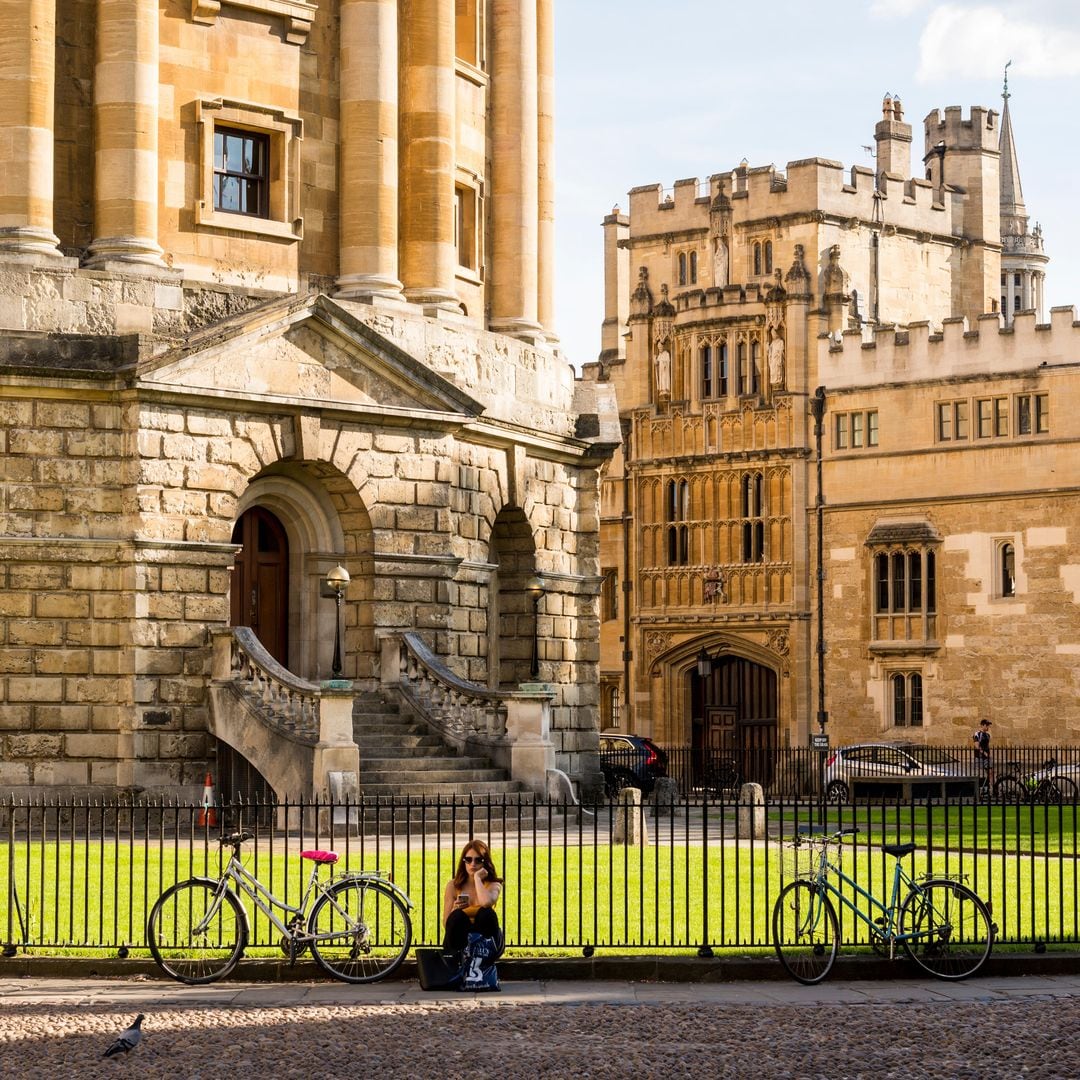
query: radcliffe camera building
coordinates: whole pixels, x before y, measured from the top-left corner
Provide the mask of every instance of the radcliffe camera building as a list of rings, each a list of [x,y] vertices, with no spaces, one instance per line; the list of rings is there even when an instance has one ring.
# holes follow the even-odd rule
[[[538,791],[595,775],[597,717],[598,469],[620,439],[612,387],[578,380],[558,351],[552,307],[552,0],[487,5],[481,0],[1,0],[0,23],[8,47],[0,74],[0,468],[0,786],[13,791],[130,789],[197,797],[209,770],[220,789],[296,795]]]
[[[876,165],[849,169],[823,158],[789,162],[785,170],[740,163],[707,179],[638,187],[604,219],[606,299],[597,377],[615,385],[625,438],[602,483],[601,709],[603,727],[648,734],[665,743],[736,752],[749,778],[767,780],[775,747],[805,745],[824,711],[833,743],[917,739],[946,745],[966,742],[981,715],[993,718],[998,738],[1026,743],[1065,744],[1080,735],[1080,508],[1075,450],[1080,336],[1072,309],[1042,310],[1047,257],[1024,204],[1007,88],[1002,113],[981,107],[933,110],[921,126],[921,165],[912,171],[913,132],[899,100],[886,96],[875,130]]]

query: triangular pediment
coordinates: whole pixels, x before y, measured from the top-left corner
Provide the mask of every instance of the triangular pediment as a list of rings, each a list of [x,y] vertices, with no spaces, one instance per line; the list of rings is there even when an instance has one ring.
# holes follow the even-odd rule
[[[281,399],[296,404],[356,407],[391,413],[440,413],[472,418],[483,411],[482,405],[324,295],[269,303],[198,331],[181,344],[139,366],[138,381],[140,387],[263,401]]]

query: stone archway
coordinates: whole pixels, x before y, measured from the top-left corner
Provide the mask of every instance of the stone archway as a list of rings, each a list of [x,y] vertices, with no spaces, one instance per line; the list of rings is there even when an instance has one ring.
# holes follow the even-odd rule
[[[491,533],[489,562],[495,566],[490,579],[488,630],[489,684],[493,687],[515,687],[532,679],[531,672],[533,641],[538,629],[532,601],[525,584],[536,572],[536,550],[532,529],[523,511],[517,507],[504,507],[496,517]]]
[[[256,506],[265,509],[281,523],[287,537],[289,588],[286,667],[295,674],[315,682],[330,677],[335,627],[335,605],[323,586],[327,572],[341,562],[352,577],[343,606],[345,676],[374,684],[377,671],[372,605],[373,585],[373,534],[367,508],[349,480],[332,467],[319,463],[279,463],[252,480],[237,504],[237,519]]]

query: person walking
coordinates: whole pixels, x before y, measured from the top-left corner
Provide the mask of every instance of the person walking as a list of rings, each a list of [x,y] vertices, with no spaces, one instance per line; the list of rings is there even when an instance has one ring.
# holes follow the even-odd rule
[[[972,737],[976,745],[975,752],[976,764],[985,778],[985,789],[988,796],[992,790],[993,774],[990,750],[991,737],[990,730],[992,723],[988,718],[982,718],[976,731]]]

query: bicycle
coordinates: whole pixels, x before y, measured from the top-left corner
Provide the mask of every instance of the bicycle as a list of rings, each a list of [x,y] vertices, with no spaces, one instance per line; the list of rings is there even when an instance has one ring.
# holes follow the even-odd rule
[[[1018,804],[1027,803],[1049,805],[1078,802],[1080,792],[1074,780],[1058,771],[1058,760],[1050,757],[1040,768],[1026,775],[1022,773],[1019,763],[1011,762],[1007,764],[1002,776],[995,782],[993,790],[995,800]]]
[[[370,983],[390,975],[404,960],[412,941],[411,900],[388,877],[378,872],[348,872],[321,879],[320,870],[338,862],[337,852],[312,850],[301,852],[301,859],[314,863],[298,907],[282,901],[241,864],[240,847],[255,835],[243,830],[218,838],[221,847],[232,846],[232,855],[218,878],[194,877],[168,887],[155,902],[148,919],[147,938],[152,957],[166,974],[183,983],[200,986],[222,978],[235,969],[252,935],[247,911],[238,894],[246,895],[282,935],[280,946],[291,962],[309,948],[317,963],[331,976],[352,983]],[[285,921],[276,914],[275,908],[285,912]]]
[[[810,848],[809,867],[781,890],[772,912],[773,945],[784,968],[797,981],[812,986],[825,978],[834,964],[839,947],[839,923],[831,897],[835,897],[868,927],[873,948],[894,960],[897,945],[926,972],[943,979],[958,980],[974,974],[989,957],[997,929],[984,902],[970,888],[955,879],[929,876],[918,882],[903,869],[900,860],[916,850],[915,843],[885,844],[881,850],[895,859],[890,900],[887,905],[859,885],[830,856],[830,847],[838,851],[843,837],[859,830],[850,827],[831,834],[797,835],[788,847],[794,858],[799,860],[800,849]],[[869,914],[834,884],[834,877],[868,903]],[[902,903],[899,898],[902,884],[908,889]]]

